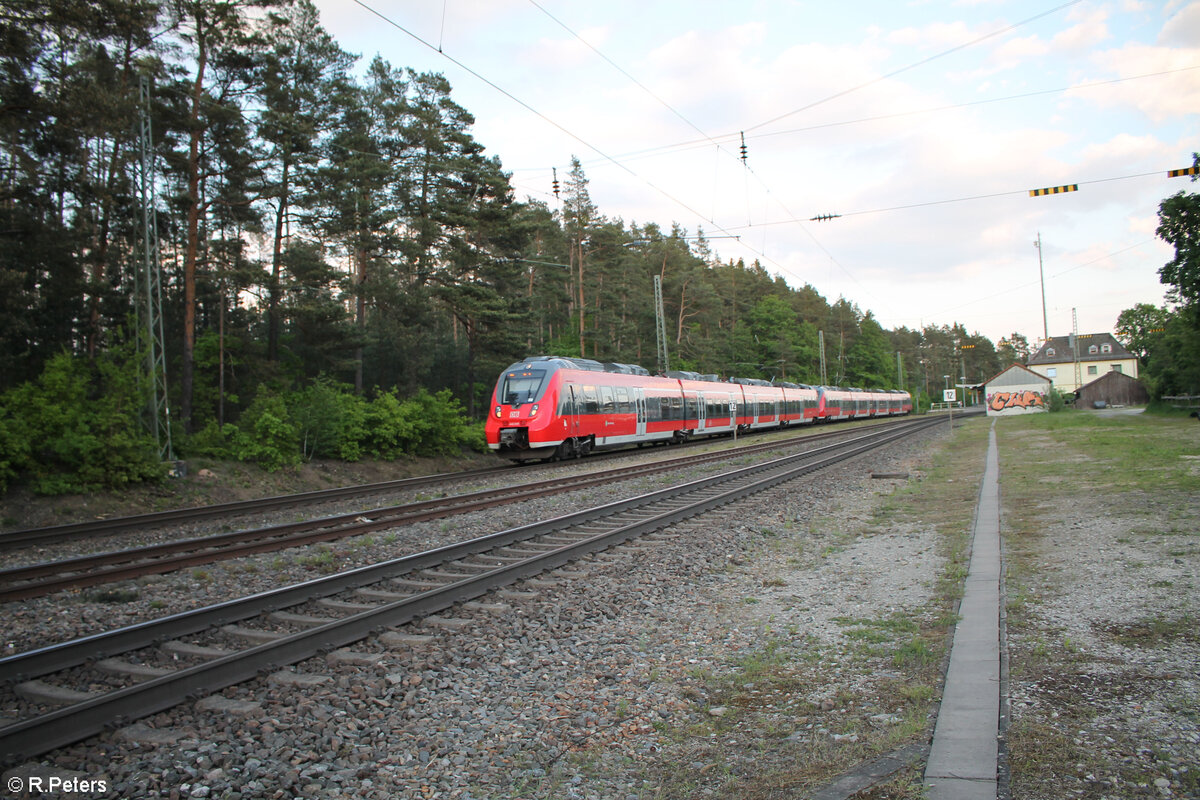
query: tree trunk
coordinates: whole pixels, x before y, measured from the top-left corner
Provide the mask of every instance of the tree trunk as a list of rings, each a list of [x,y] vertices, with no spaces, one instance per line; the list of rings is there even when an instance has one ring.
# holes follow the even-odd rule
[[[285,154],[280,184],[281,188],[275,222],[271,278],[268,290],[268,334],[267,359],[272,362],[277,361],[280,323],[279,315],[281,262],[282,243],[284,222],[286,217],[288,200],[288,182],[290,159]]]
[[[367,252],[360,248],[356,254],[356,323],[360,333],[360,340],[366,329],[365,308],[365,289]],[[363,393],[364,380],[363,371],[364,348],[361,343],[356,347],[355,392],[360,395]]]
[[[181,376],[181,420],[185,431],[190,433],[192,429],[195,336],[196,316],[196,273],[199,242],[199,223],[201,207],[199,191],[200,177],[200,143],[202,132],[199,122],[200,108],[207,57],[207,40],[202,7],[196,6],[197,65],[189,116],[188,201],[186,223],[186,241],[184,263],[184,333]]]

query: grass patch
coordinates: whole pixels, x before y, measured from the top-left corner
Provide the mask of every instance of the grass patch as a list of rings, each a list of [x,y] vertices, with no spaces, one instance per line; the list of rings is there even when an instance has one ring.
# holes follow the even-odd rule
[[[85,601],[112,604],[116,604],[132,602],[140,599],[140,593],[137,589],[129,588],[116,588],[86,593],[82,596]]]
[[[1016,705],[1008,734],[1013,796],[1094,797],[1150,796],[1156,776],[1180,781],[1180,774],[1190,776],[1196,766],[1169,774],[1166,761],[1147,752],[1144,731],[1127,736],[1119,719],[1137,717],[1147,703],[1171,704],[1171,686],[1122,657],[1118,648],[1162,649],[1199,640],[1193,616],[1170,600],[1171,611],[1155,612],[1152,596],[1128,597],[1128,604],[1150,603],[1138,620],[1114,623],[1084,609],[1074,610],[1090,623],[1090,633],[1063,622],[1058,610],[1043,611],[1042,602],[1070,596],[1095,569],[1098,593],[1106,593],[1103,573],[1118,570],[1140,590],[1172,588],[1172,579],[1140,577],[1165,562],[1196,557],[1188,548],[1197,528],[1195,453],[1200,451],[1200,428],[1195,421],[1147,414],[1103,416],[1086,412],[999,419],[996,428],[1000,448],[1006,576],[1005,583],[1011,681],[1034,701],[1027,706]],[[1065,545],[1077,557],[1096,561],[1074,565],[1060,555]]]
[[[331,572],[337,569],[334,552],[330,548],[323,546],[319,546],[316,552],[296,558],[295,563],[299,566],[312,570],[318,570],[324,572]]]
[[[1102,628],[1103,632],[1123,646],[1149,649],[1153,649],[1180,642],[1200,642],[1200,635],[1197,631],[1195,619],[1184,616],[1171,619],[1156,615],[1132,623],[1107,625]]]

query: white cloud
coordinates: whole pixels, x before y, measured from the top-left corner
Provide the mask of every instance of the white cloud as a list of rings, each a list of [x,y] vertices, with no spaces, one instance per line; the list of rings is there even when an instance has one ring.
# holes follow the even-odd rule
[[[1107,23],[1108,13],[1104,8],[1088,10],[1078,23],[1056,34],[1051,41],[1053,49],[1057,51],[1064,51],[1069,55],[1088,51],[1098,46],[1103,42],[1111,38]]]

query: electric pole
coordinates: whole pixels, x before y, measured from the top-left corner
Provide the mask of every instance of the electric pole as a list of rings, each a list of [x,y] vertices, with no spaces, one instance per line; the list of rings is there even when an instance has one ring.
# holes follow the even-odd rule
[[[1034,244],[1038,250],[1039,258],[1039,272],[1041,288],[1043,317],[1043,324],[1044,328],[1043,341],[1048,341],[1048,325],[1046,309],[1044,274],[1042,252],[1042,247],[1039,230],[1037,239]]]

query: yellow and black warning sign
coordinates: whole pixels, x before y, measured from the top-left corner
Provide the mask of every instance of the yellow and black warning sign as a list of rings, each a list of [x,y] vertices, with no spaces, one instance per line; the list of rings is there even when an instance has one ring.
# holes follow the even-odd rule
[[[1200,174],[1200,167],[1192,166],[1192,167],[1180,169],[1170,170],[1167,174],[1169,178],[1171,178],[1191,175],[1194,176]]]
[[[1029,196],[1033,197],[1070,192],[1078,191],[1078,184],[1067,185],[1029,190]]]

